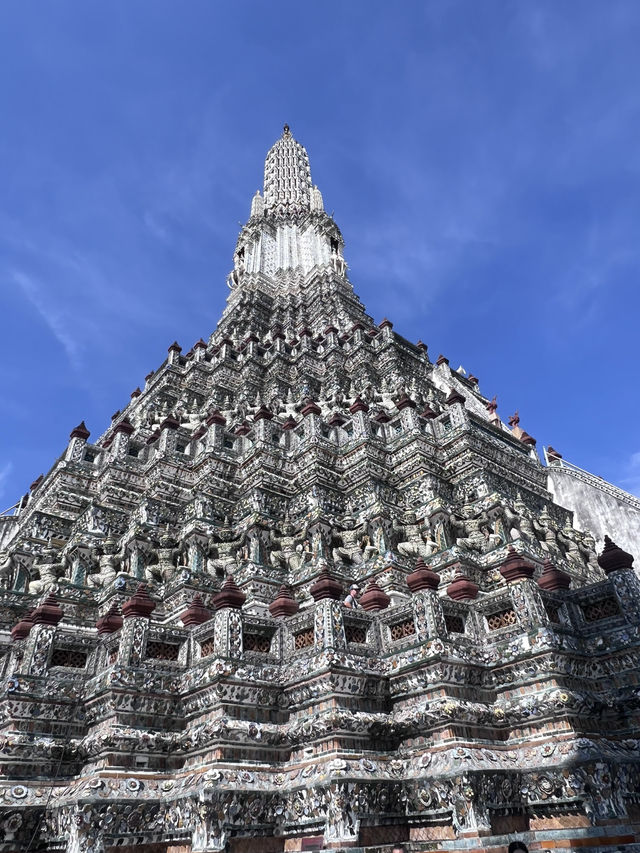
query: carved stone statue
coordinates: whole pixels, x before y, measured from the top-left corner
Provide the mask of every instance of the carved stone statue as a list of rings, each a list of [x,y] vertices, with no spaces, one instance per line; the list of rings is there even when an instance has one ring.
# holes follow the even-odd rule
[[[472,505],[466,504],[462,509],[462,515],[452,512],[449,517],[450,528],[455,538],[455,544],[460,547],[480,552],[488,550],[493,546],[490,539],[491,533],[485,534],[482,529],[490,530],[490,522],[485,512],[478,513]]]
[[[167,528],[160,537],[156,551],[157,557],[157,569],[160,579],[165,583],[171,579],[175,572],[178,559],[182,552],[178,546],[176,540],[172,537]]]
[[[13,554],[4,551],[0,553],[0,588],[5,589],[9,589],[13,585],[15,572],[15,568]]]
[[[497,547],[503,542],[501,535],[498,533],[494,532],[488,524],[483,524],[480,528],[480,532],[484,538],[485,542],[485,546],[480,549],[487,552]]]
[[[568,524],[557,532],[557,541],[560,547],[564,552],[566,559],[570,562],[576,565],[579,569],[584,570],[588,564],[582,551],[582,543],[578,533]]]
[[[557,538],[557,526],[546,508],[540,514],[538,519],[533,519],[532,523],[535,534],[538,539],[543,550],[547,551],[555,555],[560,555],[560,550]]]
[[[148,550],[136,542],[131,549],[129,555],[129,559],[128,566],[130,574],[137,579],[148,579],[146,570],[149,558],[149,554]]]
[[[504,535],[504,541],[508,541],[520,538],[523,532],[522,527],[522,521],[521,517],[515,509],[504,503],[500,508],[500,516],[496,520],[494,529],[498,532],[498,522],[502,521],[502,528]]]
[[[521,494],[518,492],[516,501],[514,503],[514,510],[516,514],[517,522],[514,522],[514,527],[520,532],[520,538],[527,539],[532,542],[536,540],[536,534],[533,525],[532,515],[524,501]],[[518,538],[513,536],[513,527],[511,528],[512,538]]]
[[[37,559],[33,567],[34,572],[39,576],[30,581],[28,588],[29,593],[39,595],[48,591],[58,584],[59,579],[64,576],[65,570],[65,561],[62,559],[58,559],[58,549],[48,545]]]
[[[275,548],[269,552],[269,561],[274,568],[280,567],[289,570],[296,570],[300,566],[302,559],[300,552],[296,550],[296,546],[300,543],[300,537],[296,534],[296,530],[290,522],[285,521],[282,528],[282,535],[278,536],[272,530],[270,538]]]
[[[360,545],[360,534],[362,526],[357,523],[357,520],[350,514],[348,513],[333,522],[337,530],[332,539],[332,557],[335,563],[360,564],[363,560],[363,555]]]
[[[262,564],[262,544],[259,532],[252,530],[243,535],[243,543],[238,553],[241,559],[252,562],[257,565]]]
[[[332,791],[328,801],[325,831],[326,842],[351,841],[358,838],[359,821],[354,813],[351,801],[345,788],[339,785],[336,790]]]
[[[373,544],[369,535],[370,534],[364,534],[361,540],[360,545],[362,553],[362,560],[365,562],[380,555],[379,551],[375,544]]]
[[[596,543],[594,537],[588,532],[583,534],[582,541],[578,540],[578,546],[589,568],[597,573],[599,573],[600,568],[597,561],[596,548]]]
[[[438,550],[438,543],[433,539],[429,530],[422,527],[417,521],[415,513],[411,512],[407,512],[404,516],[404,523],[400,525],[394,524],[394,530],[398,531],[404,536],[403,540],[398,542],[397,548],[398,552],[401,556],[412,558],[422,557],[425,558],[430,556]]]
[[[87,578],[87,585],[91,587],[98,587],[107,588],[115,579],[121,566],[121,557],[118,553],[118,542],[113,536],[108,536],[95,550],[95,555],[98,557],[99,569],[97,573],[90,574]]]
[[[207,570],[212,574],[224,575],[233,573],[238,564],[238,557],[246,540],[246,535],[244,531],[238,537],[234,539],[234,530],[226,523],[225,526],[218,529],[209,540],[209,558],[207,562]]]
[[[334,247],[332,247],[330,258],[331,264],[335,272],[339,275],[344,275],[346,268],[346,264],[344,260],[338,253],[337,249]]]

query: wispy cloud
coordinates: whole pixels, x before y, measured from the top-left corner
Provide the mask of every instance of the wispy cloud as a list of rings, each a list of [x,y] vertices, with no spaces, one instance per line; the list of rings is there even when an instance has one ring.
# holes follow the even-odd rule
[[[25,297],[34,308],[57,341],[63,348],[72,366],[77,370],[80,366],[80,357],[81,349],[79,343],[72,334],[67,320],[62,313],[48,302],[41,286],[33,277],[20,270],[15,269],[11,271],[11,279],[20,289]]]
[[[626,470],[626,476],[620,481],[623,488],[631,493],[640,497],[640,451],[633,453],[630,458]]]
[[[128,266],[123,268],[115,260],[115,249],[107,254],[103,247],[87,246],[80,248],[78,239],[39,224],[31,228],[21,219],[0,215],[0,265],[5,268],[5,275],[33,308],[63,349],[72,368],[79,374],[87,352],[108,350],[114,338],[128,330],[131,335],[142,326],[148,326],[158,322],[161,315],[153,300],[154,278],[147,273],[144,251],[128,252]],[[130,211],[113,210],[113,217],[125,232],[131,218]],[[129,250],[121,243],[121,252]]]
[[[626,423],[637,422],[638,400],[632,395],[640,252],[636,246],[640,168],[638,92],[640,5],[634,0],[601,4],[539,0],[534,4],[453,2],[400,4],[391,14],[384,3],[357,0],[339,7],[341,27],[326,10],[308,3],[276,25],[268,4],[258,4],[248,18],[232,4],[192,4],[178,20],[128,4],[126,16],[110,15],[103,4],[80,16],[41,15],[35,24],[18,3],[12,13],[24,38],[2,37],[3,61],[23,98],[5,98],[1,154],[0,273],[7,286],[4,341],[11,352],[27,339],[32,344],[2,392],[32,413],[34,382],[54,383],[47,409],[51,456],[58,452],[53,427],[67,418],[81,389],[82,415],[100,422],[114,397],[134,386],[163,356],[163,347],[176,337],[184,344],[211,331],[222,306],[238,220],[245,222],[252,194],[259,185],[264,155],[285,119],[310,153],[313,178],[343,231],[352,284],[376,320],[387,313],[399,332],[458,357],[504,396],[511,387],[521,409],[540,412],[535,435],[568,423],[563,450],[590,468],[602,447],[616,447],[616,481],[640,491],[639,447],[614,418],[593,418],[594,393],[601,411],[616,411],[624,394]],[[28,463],[13,453],[15,482],[33,476]],[[5,409],[12,439],[23,436],[15,424],[25,415]],[[287,44],[287,51],[273,51],[274,38]],[[86,39],[88,26],[101,38]]]
[[[9,461],[0,466],[0,512],[4,510],[5,508],[2,502],[5,497],[6,488],[8,481],[13,469],[13,464]]]

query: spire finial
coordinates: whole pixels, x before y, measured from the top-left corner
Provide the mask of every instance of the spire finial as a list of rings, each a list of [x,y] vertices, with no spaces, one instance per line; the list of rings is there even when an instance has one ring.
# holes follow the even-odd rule
[[[284,132],[267,153],[264,175],[264,209],[266,213],[275,212],[293,214],[310,211],[312,184],[308,154],[304,148],[292,135],[288,124],[284,124]]]

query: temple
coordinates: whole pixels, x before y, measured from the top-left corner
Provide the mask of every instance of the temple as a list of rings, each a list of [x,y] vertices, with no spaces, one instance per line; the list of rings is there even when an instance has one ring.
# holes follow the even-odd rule
[[[407,851],[488,850],[500,853],[516,838],[533,849],[640,850],[640,588],[631,555],[602,534],[582,526],[548,479],[560,456],[543,465],[517,414],[504,421],[476,377],[452,369],[447,358],[400,336],[387,319],[376,325],[351,287],[342,234],[312,182],[308,154],[286,128],[266,156],[263,192],[255,194],[235,248],[226,309],[211,336],[186,349],[173,342],[163,363],[147,375],[95,442],[84,422],[75,427],[61,456],[0,525],[0,649],[3,671],[0,735],[0,853],[113,853],[126,847],[145,853],[268,853],[327,849],[383,853],[401,842]]]

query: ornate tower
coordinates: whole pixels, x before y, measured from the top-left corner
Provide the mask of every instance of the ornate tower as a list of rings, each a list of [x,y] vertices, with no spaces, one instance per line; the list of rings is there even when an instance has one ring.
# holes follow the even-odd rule
[[[571,513],[553,501],[534,443],[514,415],[506,426],[474,377],[452,370],[445,356],[430,360],[426,346],[398,336],[388,319],[375,326],[355,294],[347,274],[342,236],[313,185],[307,153],[286,128],[267,155],[263,195],[257,192],[235,248],[227,306],[214,333],[185,352],[176,342],[94,443],[84,422],[72,430],[67,448],[12,516],[0,520],[0,637],[4,683],[0,737],[0,853],[59,851],[100,853],[129,845],[147,853],[337,849],[384,850],[403,840],[414,851],[502,846],[515,835],[542,848],[578,844],[595,852],[610,844],[638,844],[638,660],[640,592],[631,557],[609,542],[598,560],[589,534],[575,529]]]
[[[333,323],[345,329],[357,322],[370,322],[346,277],[346,266],[343,255],[344,242],[338,226],[324,210],[322,196],[318,188],[312,185],[309,161],[306,151],[291,135],[286,124],[283,134],[267,154],[264,173],[264,197],[258,191],[252,200],[250,219],[240,233],[234,255],[234,268],[227,280],[232,291],[217,333],[232,332],[237,335],[264,334],[275,326],[299,330],[318,325],[322,330]]]

